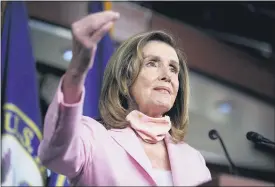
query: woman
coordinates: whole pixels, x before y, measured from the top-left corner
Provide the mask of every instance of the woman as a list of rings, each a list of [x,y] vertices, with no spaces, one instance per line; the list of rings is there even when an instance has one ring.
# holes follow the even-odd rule
[[[55,96],[49,108],[45,119],[44,130],[44,136],[39,148],[39,156],[43,164],[50,169],[68,177],[73,185],[80,186],[124,186],[128,185],[143,186],[174,185],[195,186],[212,179],[210,173],[201,154],[196,150],[183,141],[188,121],[188,74],[185,61],[170,35],[160,31],[156,31],[140,34],[132,37],[123,43],[114,54],[107,65],[104,76],[99,107],[102,120],[98,121],[82,115],[83,102],[85,95],[84,81],[88,72],[92,67],[97,44],[105,33],[109,31],[115,21],[119,18],[119,14],[111,11],[107,11],[90,15],[71,25],[74,38],[73,57],[70,66],[61,80]]]

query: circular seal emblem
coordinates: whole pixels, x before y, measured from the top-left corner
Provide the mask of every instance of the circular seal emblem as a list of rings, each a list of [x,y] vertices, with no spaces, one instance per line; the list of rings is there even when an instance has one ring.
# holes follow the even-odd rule
[[[1,167],[2,173],[1,182],[1,186],[44,186],[45,182],[45,169],[42,165],[37,155],[38,146],[42,138],[41,132],[38,126],[22,111],[15,105],[10,103],[4,104],[4,118],[2,126],[3,127],[2,134],[2,148]]]

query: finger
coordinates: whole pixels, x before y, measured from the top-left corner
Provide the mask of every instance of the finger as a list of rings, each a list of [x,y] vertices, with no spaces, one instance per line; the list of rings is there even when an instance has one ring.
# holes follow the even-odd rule
[[[95,32],[90,35],[82,34],[80,34],[76,36],[79,41],[87,48],[93,48],[101,39],[111,28],[113,26],[114,22],[113,23],[112,21],[107,23],[100,28],[94,31]]]
[[[94,34],[90,37],[90,42],[93,43],[98,43],[103,37],[107,32],[109,32],[112,27],[114,23],[115,22],[111,21],[103,25],[100,29],[96,30]]]
[[[109,22],[111,22],[107,20],[116,21],[119,17],[119,13],[111,11],[106,11],[102,12],[91,14],[88,16],[77,22],[72,25],[72,29],[75,36],[84,46],[88,47],[89,40],[91,35],[99,29],[104,25]]]
[[[101,27],[105,24],[111,21],[116,21],[119,17],[120,16],[119,13],[112,11],[102,11],[104,12],[100,12],[92,14],[91,14],[83,19],[80,24],[86,25],[86,27],[85,28],[87,32],[92,31]]]

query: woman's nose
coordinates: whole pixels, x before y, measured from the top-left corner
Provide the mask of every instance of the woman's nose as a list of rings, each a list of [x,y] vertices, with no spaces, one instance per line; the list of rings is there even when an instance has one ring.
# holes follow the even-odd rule
[[[166,67],[162,67],[161,73],[159,77],[160,77],[160,80],[168,82],[171,82],[171,73],[169,69],[169,66],[168,68]]]

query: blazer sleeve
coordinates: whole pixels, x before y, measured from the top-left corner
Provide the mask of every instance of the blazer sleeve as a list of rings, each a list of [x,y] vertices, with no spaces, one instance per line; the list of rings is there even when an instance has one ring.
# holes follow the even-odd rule
[[[202,171],[202,177],[203,175],[201,183],[203,183],[208,182],[212,180],[211,173],[207,166],[206,167],[206,162],[204,158],[200,152],[198,150],[198,155],[200,160],[202,164],[202,169],[201,173]]]
[[[53,100],[49,107],[44,120],[43,139],[40,144],[38,151],[38,155],[43,165],[55,172],[66,176],[72,178],[78,175],[84,167],[86,163],[90,161],[92,156],[92,152],[94,148],[94,141],[93,130],[90,128],[93,124],[88,124],[82,116],[84,98],[85,94],[85,90],[84,86],[83,89],[80,101],[78,103],[70,104],[65,104],[63,98],[63,94],[61,88],[63,77],[60,82]]]

